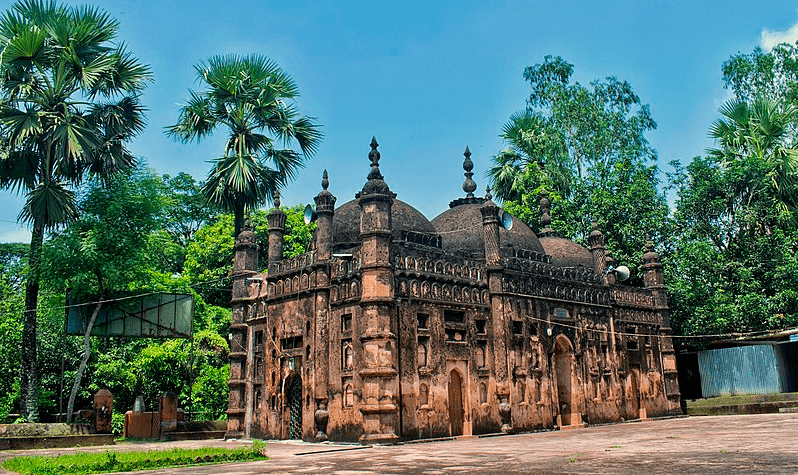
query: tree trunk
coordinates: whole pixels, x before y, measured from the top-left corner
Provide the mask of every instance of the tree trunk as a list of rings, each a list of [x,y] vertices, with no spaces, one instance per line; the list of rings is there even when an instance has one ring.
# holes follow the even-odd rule
[[[237,238],[239,234],[243,228],[245,220],[245,212],[243,206],[236,206],[234,213],[234,238]]]
[[[36,220],[33,228],[29,253],[28,271],[25,300],[25,310],[23,318],[21,377],[21,411],[28,422],[37,422],[39,417],[38,404],[37,351],[37,311],[40,273],[41,253],[43,242],[43,226]]]
[[[91,333],[93,326],[102,306],[102,295],[97,303],[90,319],[87,325],[84,335],[84,352],[77,372],[76,372],[67,406],[66,421],[68,423],[72,422],[74,404],[81,380],[87,364],[91,351]]]

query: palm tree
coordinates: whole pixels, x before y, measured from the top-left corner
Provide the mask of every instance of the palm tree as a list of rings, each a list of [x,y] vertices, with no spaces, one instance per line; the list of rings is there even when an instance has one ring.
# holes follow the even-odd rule
[[[3,150],[0,156],[0,188],[26,195],[26,202],[17,219],[32,226],[32,233],[26,289],[26,308],[23,320],[21,388],[24,414],[31,421],[38,419],[38,401],[36,357],[36,326],[41,249],[45,232],[65,224],[77,216],[74,188],[90,174],[107,177],[134,164],[136,159],[127,151],[125,143],[144,128],[143,110],[137,95],[150,78],[149,68],[141,64],[120,44],[113,43],[120,24],[97,7],[70,7],[40,0],[20,0],[0,17],[0,124]]]
[[[795,220],[798,209],[798,144],[795,140],[795,128],[798,121],[798,108],[781,100],[760,96],[749,102],[733,99],[725,103],[719,110],[722,116],[711,125],[709,136],[717,140],[719,148],[709,149],[708,153],[737,177],[735,181],[736,189],[732,191],[739,207],[748,215],[749,223],[759,228],[771,228],[773,218],[771,214],[773,207]]]
[[[528,109],[512,115],[509,121],[504,125],[500,136],[507,143],[507,147],[494,157],[494,166],[488,170],[487,175],[491,181],[494,194],[505,201],[521,202],[524,193],[545,183],[550,183],[561,196],[569,197],[574,178],[573,173],[567,163],[567,157],[562,136],[547,125],[546,119],[536,112]]]
[[[268,202],[276,189],[293,179],[298,170],[317,150],[323,136],[313,118],[300,115],[294,102],[299,94],[295,81],[274,62],[265,56],[253,54],[248,56],[229,55],[212,57],[206,62],[201,62],[195,66],[199,81],[207,87],[201,92],[190,91],[189,101],[180,108],[178,123],[167,128],[166,133],[175,139],[184,142],[199,141],[211,135],[219,127],[226,127],[228,135],[222,155],[210,161],[213,165],[202,191],[208,201],[235,215],[235,235],[239,233],[243,225],[245,212]],[[298,144],[301,154],[289,148],[292,143]]]

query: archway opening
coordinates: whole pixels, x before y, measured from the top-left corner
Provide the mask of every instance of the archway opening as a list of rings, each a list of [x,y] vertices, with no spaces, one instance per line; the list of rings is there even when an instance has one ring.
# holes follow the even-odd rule
[[[462,378],[457,370],[452,370],[450,374],[448,386],[449,413],[450,427],[452,436],[463,435],[464,412],[462,394]]]
[[[285,394],[284,399],[287,405],[286,409],[288,417],[288,439],[302,439],[302,383],[301,378],[298,373],[293,373],[286,378],[285,385]]]
[[[567,337],[561,335],[557,337],[555,345],[554,364],[557,380],[558,411],[562,425],[568,425],[572,424],[572,416],[574,409],[574,398],[572,381],[573,363],[573,348]]]

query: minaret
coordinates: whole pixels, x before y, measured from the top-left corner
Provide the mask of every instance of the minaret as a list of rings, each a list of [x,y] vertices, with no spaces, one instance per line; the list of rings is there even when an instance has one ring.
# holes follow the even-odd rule
[[[267,215],[268,225],[268,253],[269,269],[271,269],[273,264],[277,263],[283,260],[283,241],[285,228],[286,216],[284,212],[280,209],[280,198],[279,191],[275,190],[273,194],[274,209]]]
[[[661,323],[660,330],[661,352],[665,386],[668,402],[669,413],[678,414],[681,410],[678,377],[675,354],[671,333],[668,302],[664,280],[663,266],[658,255],[654,250],[653,242],[647,240],[646,251],[642,257],[641,271],[646,289],[650,290],[654,298],[654,304],[658,318]]]
[[[490,298],[491,314],[493,333],[493,345],[497,391],[497,397],[500,401],[498,410],[502,421],[501,431],[507,433],[512,431],[511,408],[509,399],[511,388],[510,377],[511,373],[508,344],[509,328],[510,322],[508,318],[509,313],[504,310],[504,298],[502,282],[503,269],[500,254],[498,206],[494,203],[488,186],[486,190],[485,202],[480,207],[483,226],[483,235],[488,283]]]
[[[334,213],[334,206],[337,198],[328,191],[329,183],[327,170],[325,169],[323,173],[322,184],[322,190],[314,199],[316,206],[317,221],[316,238],[316,246],[317,260],[329,260],[331,256],[332,236],[332,221]]]
[[[250,300],[250,295],[247,279],[257,274],[258,260],[258,247],[257,238],[252,229],[248,215],[244,225],[236,240],[234,251],[234,266],[232,274],[232,321],[230,327],[230,351],[229,355],[230,369],[227,431],[225,435],[226,438],[248,437],[247,416],[247,393],[247,367],[246,369],[248,342],[247,310]]]
[[[367,182],[358,196],[360,208],[360,249],[362,288],[361,296],[362,320],[356,327],[363,330],[360,339],[363,357],[359,363],[358,371],[362,384],[362,397],[360,410],[363,415],[363,442],[386,442],[398,440],[399,414],[398,347],[397,335],[391,330],[398,325],[394,297],[393,267],[390,260],[390,248],[392,236],[391,212],[394,196],[385,182],[379,168],[380,155],[376,138],[372,138],[369,156],[371,167]]]
[[[315,340],[313,344],[314,352],[313,360],[310,365],[314,372],[313,380],[316,409],[314,416],[317,431],[315,438],[317,442],[327,440],[327,426],[329,419],[329,413],[327,409],[329,399],[328,394],[330,369],[329,306],[331,266],[332,224],[336,199],[328,190],[329,184],[327,169],[323,171],[322,190],[315,198],[317,219],[316,240],[316,260],[313,265],[316,275],[315,310],[316,308],[314,335]]]
[[[592,224],[592,230],[588,237],[588,241],[590,246],[590,250],[593,257],[595,271],[600,275],[605,277],[605,283],[607,278],[607,270],[608,268],[606,259],[607,255],[604,245],[605,245],[605,236],[598,228],[597,222],[593,221]]]

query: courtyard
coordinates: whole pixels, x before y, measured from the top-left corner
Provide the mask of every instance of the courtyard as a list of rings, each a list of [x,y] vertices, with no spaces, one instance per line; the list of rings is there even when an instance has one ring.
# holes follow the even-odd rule
[[[297,441],[269,441],[267,447],[269,461],[160,470],[156,473],[183,474],[253,475],[264,473],[382,474],[517,473],[633,474],[639,473],[648,475],[682,473],[720,474],[737,473],[798,473],[798,413],[734,416],[684,417],[588,427],[583,429],[411,443],[398,445],[372,446],[334,444],[315,444]],[[243,442],[213,440],[164,443],[121,443],[112,447],[5,452],[3,458],[24,454],[63,453],[79,450],[123,450],[229,444],[238,444]]]

